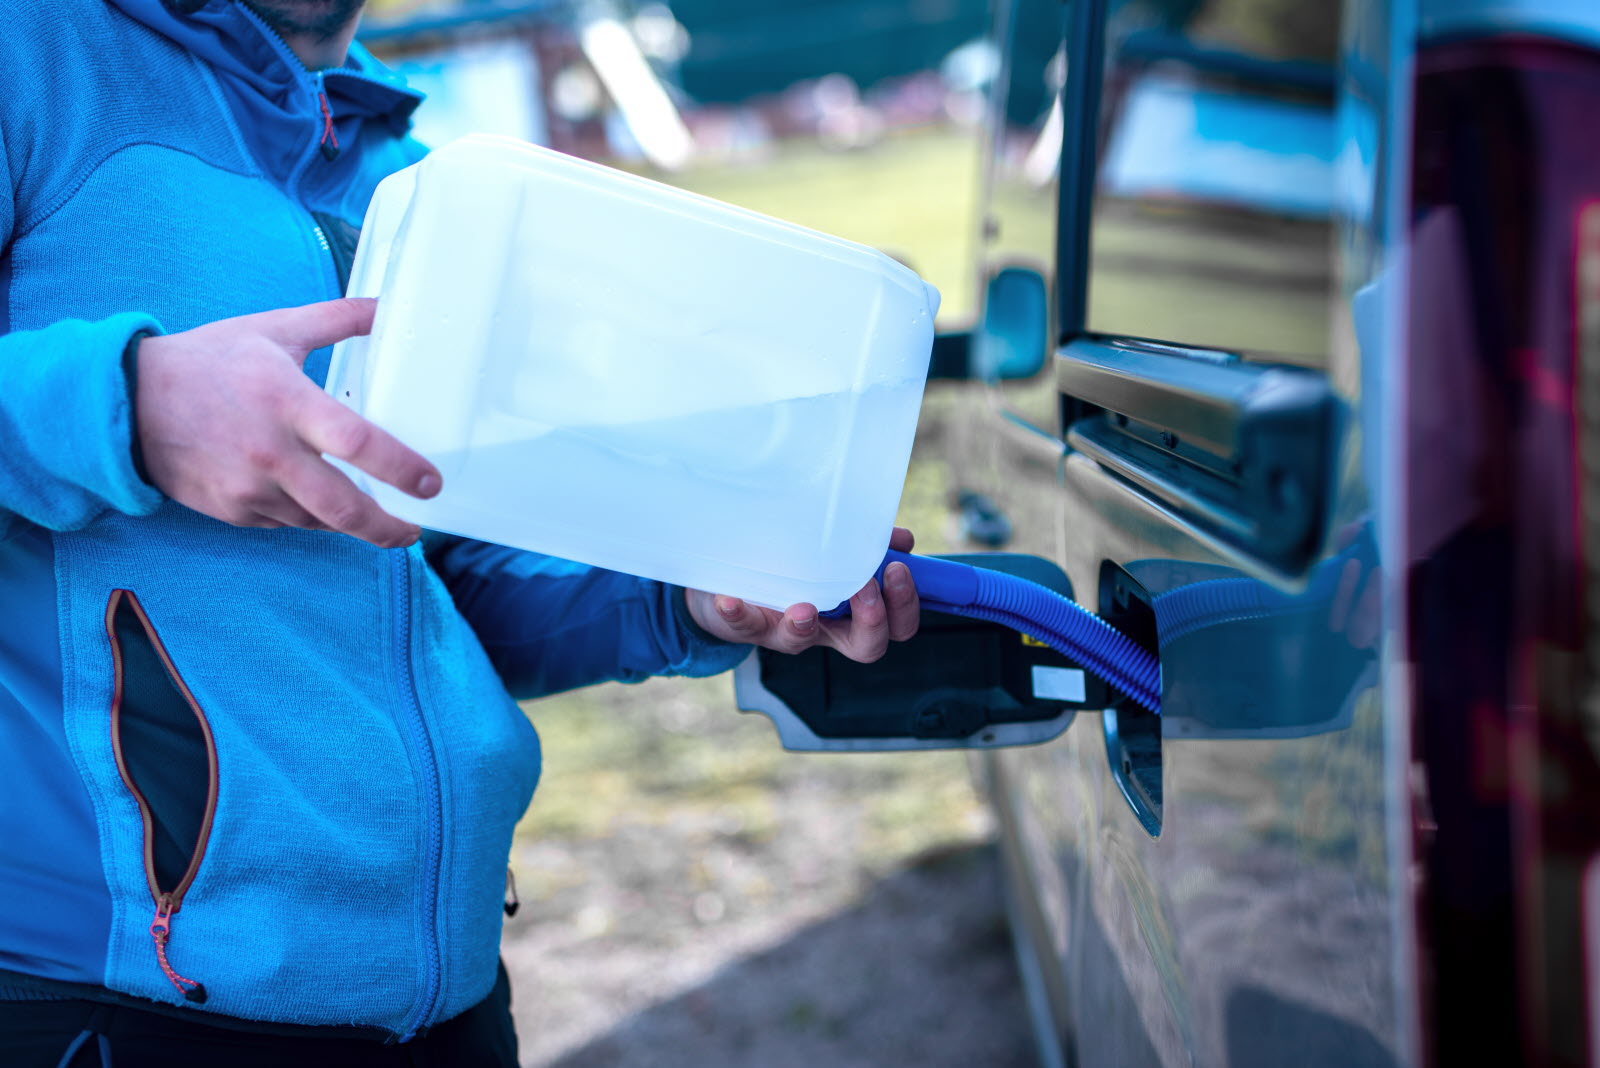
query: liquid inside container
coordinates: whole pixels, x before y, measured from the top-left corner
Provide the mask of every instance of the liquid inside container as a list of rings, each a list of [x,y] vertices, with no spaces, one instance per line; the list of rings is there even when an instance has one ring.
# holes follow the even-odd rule
[[[368,210],[348,295],[380,298],[373,334],[337,345],[326,382],[329,392],[433,461],[445,479],[439,496],[422,502],[347,468],[385,510],[419,525],[778,607],[806,600],[826,609],[852,595],[872,574],[887,546],[906,471],[929,358],[939,294],[908,269],[879,252],[605,167],[505,138],[471,135],[381,182]]]

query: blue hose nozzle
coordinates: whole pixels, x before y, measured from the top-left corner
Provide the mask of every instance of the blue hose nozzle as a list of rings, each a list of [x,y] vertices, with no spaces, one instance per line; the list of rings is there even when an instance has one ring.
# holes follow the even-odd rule
[[[907,565],[925,609],[998,623],[1038,639],[1097,675],[1147,709],[1159,714],[1161,684],[1158,658],[1096,616],[1060,594],[1027,579],[962,563],[890,550],[874,576],[880,583],[887,564],[898,561]],[[849,614],[848,602],[823,615],[833,619]]]

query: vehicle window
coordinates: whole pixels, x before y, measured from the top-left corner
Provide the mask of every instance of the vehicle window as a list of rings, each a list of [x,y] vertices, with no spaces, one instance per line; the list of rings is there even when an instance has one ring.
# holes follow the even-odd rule
[[[1107,30],[1097,176],[1091,223],[1088,329],[1092,332],[1240,352],[1248,357],[1324,367],[1329,346],[1335,122],[1333,69],[1340,4],[1284,0],[1131,0],[1114,15]]]
[[[1061,39],[1063,4],[1058,0],[998,0],[993,34],[1002,65],[993,83],[984,150],[985,215],[983,256],[986,266],[1025,265],[1040,271],[1049,279],[1055,256],[1055,223],[1062,115],[1059,95],[1066,69]]]
[[[1040,272],[1053,292],[1063,113],[1060,94],[1067,70],[1062,35],[1069,0],[995,0],[990,36],[1001,65],[991,86],[983,149],[982,203],[983,211],[979,281],[985,281],[1002,266],[1024,266]],[[1035,426],[1053,431],[1056,421],[1056,392],[1052,377],[1041,374],[1030,380],[990,383],[1009,411]]]

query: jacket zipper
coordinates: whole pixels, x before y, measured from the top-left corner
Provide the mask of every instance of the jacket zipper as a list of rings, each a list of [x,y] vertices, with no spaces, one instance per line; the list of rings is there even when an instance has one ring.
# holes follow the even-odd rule
[[[173,916],[180,910],[183,899],[195,878],[208,844],[218,797],[218,768],[215,742],[209,723],[167,652],[160,638],[132,590],[114,590],[107,607],[105,623],[112,651],[114,684],[110,720],[113,752],[121,778],[138,804],[143,826],[143,861],[149,889],[155,904],[154,917],[149,928],[159,966],[173,986],[190,1002],[201,1004],[208,998],[204,984],[180,975],[169,962],[167,948],[171,940]],[[123,752],[120,725],[124,678],[122,651],[115,627],[116,615],[124,600],[131,608],[172,681],[198,722],[206,746],[208,781],[205,808],[193,852],[184,874],[171,890],[160,888],[154,857],[155,818],[147,799],[134,781]]]
[[[312,216],[312,227],[313,235],[321,249],[327,258],[326,262],[331,263],[333,267],[335,284],[337,285],[339,273],[337,259],[333,251],[331,242],[321,224]],[[340,291],[336,296],[344,296],[341,286]]]
[[[442,965],[438,931],[438,906],[442,856],[442,802],[437,760],[429,740],[426,723],[415,690],[410,647],[410,583],[408,550],[393,550],[395,617],[395,647],[401,659],[397,670],[399,686],[423,774],[427,809],[427,840],[423,871],[423,893],[426,970],[422,1000],[400,1041],[407,1041],[424,1032],[440,996]],[[240,8],[266,35],[289,65],[309,77],[308,88],[318,102],[323,121],[319,140],[309,145],[286,182],[286,196],[310,216],[298,197],[299,182],[314,155],[320,151],[328,160],[336,157],[338,148],[324,86],[323,72],[309,72],[276,30],[246,5]],[[332,257],[329,240],[313,216],[310,220],[318,244]],[[343,75],[373,82],[378,80],[344,71]],[[327,153],[331,143],[333,155]]]
[[[426,819],[427,835],[423,872],[423,904],[426,972],[422,999],[401,1041],[407,1041],[422,1032],[434,1011],[440,995],[442,965],[438,929],[439,890],[443,850],[441,789],[437,761],[416,692],[411,659],[411,623],[409,557],[407,549],[392,550],[395,610],[395,649],[400,657],[397,670],[399,684],[423,775],[427,807]]]
[[[324,72],[312,72],[291,49],[280,33],[247,5],[239,5],[244,16],[257,27],[290,70],[305,79],[303,83],[319,112],[318,127],[319,139],[307,148],[287,178],[285,190],[289,197],[299,204],[298,193],[299,181],[314,154],[320,151],[324,158],[331,160],[339,154],[337,138],[333,131],[332,116],[324,85]]]

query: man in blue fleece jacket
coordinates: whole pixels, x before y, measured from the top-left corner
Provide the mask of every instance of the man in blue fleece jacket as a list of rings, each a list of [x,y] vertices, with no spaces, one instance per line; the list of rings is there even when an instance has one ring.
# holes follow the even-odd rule
[[[756,644],[793,652],[822,642],[864,661],[915,630],[918,601],[903,567],[860,592],[851,621],[824,622],[808,604],[781,613],[513,550],[422,532],[382,512],[321,458],[329,453],[419,497],[438,492],[440,475],[424,459],[322,394],[329,344],[370,328],[372,303],[336,299],[375,183],[422,154],[405,133],[419,98],[351,41],[361,0],[0,0],[0,577],[0,1064],[22,1065],[515,1064],[506,988],[497,964],[506,855],[539,773],[538,740],[513,700],[600,681],[725,671]]]

